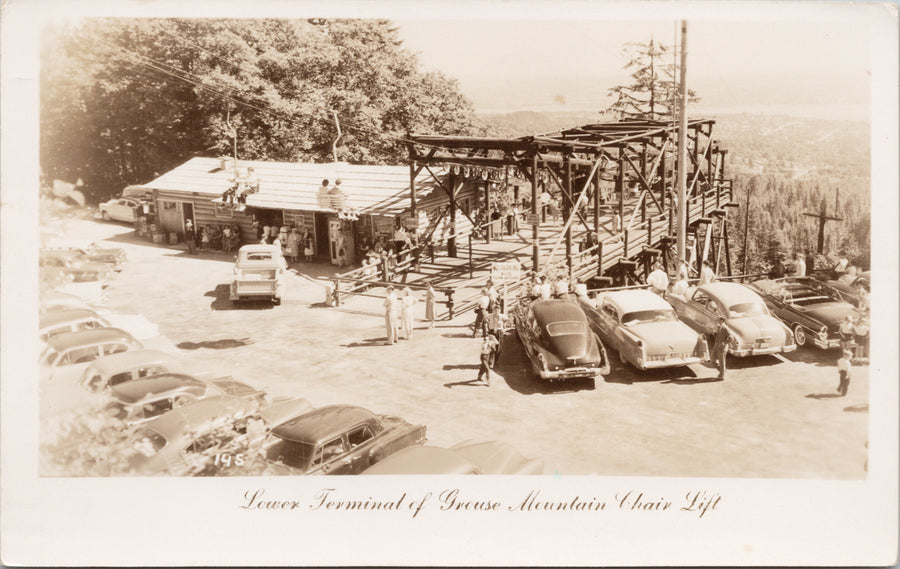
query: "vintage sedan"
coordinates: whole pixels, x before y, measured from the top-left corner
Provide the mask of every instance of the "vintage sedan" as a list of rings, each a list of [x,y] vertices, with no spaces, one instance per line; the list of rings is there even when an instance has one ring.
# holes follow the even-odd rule
[[[719,282],[705,285],[689,290],[688,297],[670,295],[669,300],[679,317],[697,331],[711,338],[716,332],[720,321],[724,318],[726,327],[729,333],[729,354],[740,357],[791,352],[797,349],[790,330],[781,322],[770,314],[763,299],[751,289],[738,283],[726,282]]]
[[[275,427],[263,447],[266,458],[273,467],[276,474],[357,474],[386,457],[404,448],[425,443],[425,425],[413,425],[398,417],[377,415],[361,407],[346,405],[333,405],[316,409],[289,420]]]
[[[860,314],[855,306],[842,300],[836,291],[821,281],[808,277],[787,277],[779,279],[757,281],[751,284],[762,296],[770,311],[789,327],[793,333],[794,340],[799,347],[810,342],[821,350],[840,346],[840,325],[848,315],[859,318]]]
[[[39,264],[42,272],[52,272],[57,273],[69,282],[81,282],[108,281],[114,274],[113,268],[107,263],[93,261],[83,254],[73,250],[48,249],[40,251]]]
[[[473,474],[530,475],[543,473],[544,466],[542,461],[523,457],[511,445],[498,441],[466,441],[449,448],[436,447],[427,445],[408,447],[395,453],[363,471],[362,474],[389,475]]]
[[[228,463],[250,459],[244,453],[248,445],[256,438],[261,438],[275,425],[313,408],[307,400],[299,398],[279,402],[260,409],[259,400],[230,396],[208,398],[174,409],[136,427],[129,439],[131,447],[136,451],[129,461],[130,469],[137,474],[151,474],[186,475],[215,473],[216,458],[228,457]]]
[[[535,372],[540,378],[552,381],[576,378],[591,378],[609,373],[609,363],[604,346],[590,328],[586,317],[578,302],[570,298],[523,300],[514,309],[516,331]]]
[[[74,240],[66,240],[64,241],[53,241],[46,246],[44,250],[72,251],[84,257],[93,262],[104,263],[110,266],[117,271],[121,270],[127,257],[125,250],[117,247],[105,247],[96,242]]]
[[[606,346],[617,350],[621,361],[629,363],[639,369],[682,366],[709,360],[709,351],[705,337],[678,319],[672,306],[658,295],[648,290],[622,290],[603,293],[598,296],[596,306],[582,296],[581,303],[594,330]]]
[[[274,245],[250,244],[240,248],[233,271],[233,280],[230,286],[230,300],[235,301],[253,299],[269,299],[280,305],[284,292],[285,280],[284,275],[287,265],[280,248]]]
[[[57,291],[48,291],[40,293],[39,304],[39,310],[42,315],[50,312],[63,311],[73,309],[90,309],[91,307],[87,302],[78,295]]]
[[[95,328],[110,327],[109,322],[91,309],[81,308],[76,308],[65,310],[52,311],[41,315],[39,321],[39,336],[42,342],[46,342],[49,338],[63,333]]]
[[[89,392],[96,393],[120,384],[159,374],[170,373],[183,373],[202,380],[210,380],[217,377],[216,373],[206,370],[199,364],[170,353],[154,350],[132,350],[102,357],[92,362],[84,371],[79,381],[80,385]]]
[[[232,396],[255,400],[260,406],[268,401],[266,392],[230,378],[226,378],[206,382],[185,374],[163,373],[115,385],[108,390],[108,396],[111,400],[103,407],[104,412],[109,416],[123,420],[130,425],[145,422],[174,409],[211,397]]]
[[[140,202],[133,198],[118,197],[99,204],[99,212],[104,221],[114,220],[132,223],[135,221],[135,208],[139,206]]]
[[[76,379],[91,362],[101,357],[123,352],[142,349],[143,345],[126,331],[116,328],[104,327],[68,332],[49,338],[40,358],[42,376],[50,379],[65,378]]]

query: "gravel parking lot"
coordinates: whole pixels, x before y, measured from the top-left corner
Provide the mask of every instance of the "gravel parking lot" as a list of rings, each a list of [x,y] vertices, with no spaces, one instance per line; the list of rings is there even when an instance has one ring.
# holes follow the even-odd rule
[[[731,358],[728,379],[716,382],[716,370],[706,365],[647,373],[623,368],[612,351],[613,371],[594,385],[582,383],[565,388],[547,388],[528,372],[527,361],[513,332],[505,338],[502,355],[490,388],[474,382],[478,371],[479,341],[470,337],[471,312],[429,330],[422,322],[411,340],[384,346],[384,321],[377,300],[355,298],[339,309],[324,307],[325,283],[312,277],[329,271],[325,265],[291,271],[283,305],[258,304],[232,305],[226,292],[233,268],[233,257],[220,253],[188,255],[181,246],[159,246],[137,237],[129,226],[84,219],[60,220],[54,231],[81,239],[102,239],[128,250],[128,260],[120,276],[109,286],[105,308],[117,313],[142,315],[158,326],[162,337],[155,344],[173,346],[189,357],[279,395],[306,397],[316,406],[346,402],[427,425],[429,443],[444,446],[468,439],[495,439],[510,443],[526,456],[545,459],[548,473],[686,477],[863,478],[865,473],[868,409],[868,367],[856,367],[848,396],[836,397],[838,353],[805,348],[785,357]],[[62,387],[42,385],[42,426],[54,411],[45,404]]]

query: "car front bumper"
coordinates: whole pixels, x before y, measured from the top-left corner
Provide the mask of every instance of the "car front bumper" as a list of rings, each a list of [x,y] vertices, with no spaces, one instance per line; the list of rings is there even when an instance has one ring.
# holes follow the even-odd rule
[[[822,340],[814,336],[812,339],[813,344],[818,348],[827,350],[828,349],[836,348],[841,346],[841,342],[840,338],[834,338],[826,340]]]
[[[699,357],[693,356],[685,358],[681,357],[677,358],[670,358],[663,360],[645,360],[639,365],[634,366],[640,369],[654,369],[670,367],[678,367],[702,362],[704,360]]]

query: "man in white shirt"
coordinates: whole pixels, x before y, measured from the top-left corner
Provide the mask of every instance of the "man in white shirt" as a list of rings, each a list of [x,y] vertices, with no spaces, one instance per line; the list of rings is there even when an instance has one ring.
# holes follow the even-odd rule
[[[710,284],[716,282],[717,279],[715,274],[710,265],[709,260],[704,260],[702,264],[702,268],[699,281],[697,286],[702,286],[706,284]]]
[[[553,291],[553,287],[548,278],[544,277],[541,284],[541,298],[545,300],[550,299],[552,296]]]
[[[661,265],[657,262],[654,266],[654,270],[647,276],[647,284],[651,286],[651,291],[663,297],[669,285],[669,279],[667,273],[663,271]]]
[[[795,257],[794,268],[794,272],[795,276],[800,277],[806,276],[806,263],[803,255],[798,252]]]

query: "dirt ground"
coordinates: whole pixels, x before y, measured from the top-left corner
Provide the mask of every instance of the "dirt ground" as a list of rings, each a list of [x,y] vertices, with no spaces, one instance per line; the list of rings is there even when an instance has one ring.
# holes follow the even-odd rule
[[[430,444],[445,446],[469,439],[494,439],[511,443],[524,455],[545,460],[547,473],[643,476],[855,479],[865,477],[868,418],[868,366],[856,367],[847,397],[836,397],[838,354],[807,347],[785,357],[730,358],[727,379],[716,382],[716,370],[704,365],[650,372],[623,368],[612,351],[613,371],[595,382],[550,388],[534,378],[514,332],[505,337],[500,360],[489,388],[477,382],[479,341],[470,337],[471,312],[430,329],[420,321],[413,338],[387,347],[379,299],[353,298],[339,309],[324,307],[326,276],[333,272],[327,264],[295,267],[289,276],[287,296],[280,307],[264,303],[235,306],[226,298],[234,257],[221,253],[187,254],[182,246],[159,246],[135,236],[130,226],[85,219],[59,220],[52,232],[79,239],[104,240],[128,251],[128,263],[107,291],[104,308],[116,313],[142,315],[157,326],[162,337],[153,346],[171,345],[192,359],[278,394],[305,397],[317,406],[338,403],[355,404],[427,425]],[[42,399],[51,399],[58,387],[43,386]],[[42,400],[42,414],[52,413]]]

